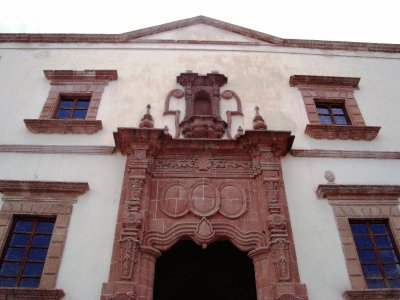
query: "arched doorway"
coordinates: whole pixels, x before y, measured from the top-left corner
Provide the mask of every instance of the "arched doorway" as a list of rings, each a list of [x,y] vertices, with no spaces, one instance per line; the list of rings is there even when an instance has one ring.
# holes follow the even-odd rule
[[[224,241],[218,241],[210,245],[207,249],[203,249],[191,241],[184,240],[179,242],[166,252],[157,260],[155,273],[154,292],[153,300],[257,300],[256,293],[254,269],[251,259],[247,257],[246,253],[242,252],[228,242]]]

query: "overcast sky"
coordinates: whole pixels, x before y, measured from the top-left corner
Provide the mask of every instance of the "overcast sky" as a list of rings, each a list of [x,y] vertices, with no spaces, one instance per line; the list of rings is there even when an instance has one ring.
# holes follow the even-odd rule
[[[0,32],[27,33],[121,33],[199,15],[203,15],[273,35],[284,38],[356,41],[361,42],[396,43],[400,44],[400,0],[288,0],[185,0],[110,0],[106,1],[100,0],[0,0],[1,5],[0,16]]]

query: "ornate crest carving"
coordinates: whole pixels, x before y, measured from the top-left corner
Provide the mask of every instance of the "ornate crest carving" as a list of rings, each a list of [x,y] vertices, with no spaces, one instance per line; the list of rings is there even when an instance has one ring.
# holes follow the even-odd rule
[[[203,217],[199,222],[196,229],[195,234],[194,236],[196,241],[200,244],[203,244],[204,249],[208,243],[214,239],[215,233],[212,225],[209,220]]]
[[[130,237],[127,237],[120,241],[121,249],[121,264],[122,270],[121,279],[130,280],[132,277],[133,266],[136,260],[136,256],[138,245],[138,240],[135,239]]]
[[[273,262],[275,266],[276,273],[279,281],[288,281],[290,280],[289,257],[289,251],[288,246],[289,242],[283,239],[277,239],[269,244],[273,257]]]

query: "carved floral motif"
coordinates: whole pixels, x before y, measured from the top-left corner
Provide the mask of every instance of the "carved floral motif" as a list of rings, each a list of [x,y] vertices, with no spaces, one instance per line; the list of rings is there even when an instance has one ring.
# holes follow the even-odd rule
[[[200,158],[198,159],[156,159],[154,165],[155,169],[180,168],[184,168],[182,169],[190,168],[190,169],[194,168],[198,168],[199,170],[216,169],[250,169],[254,166],[251,161],[240,161],[228,160],[214,159]]]

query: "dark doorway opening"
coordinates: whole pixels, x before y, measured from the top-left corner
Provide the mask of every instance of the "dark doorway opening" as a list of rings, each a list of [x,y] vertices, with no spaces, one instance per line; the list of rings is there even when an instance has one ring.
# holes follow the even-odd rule
[[[157,260],[155,273],[154,292],[153,300],[257,300],[256,293],[254,269],[253,263],[246,253],[242,252],[228,242],[222,241],[218,241],[210,245],[207,249],[203,249],[191,241],[186,241],[179,242],[166,252]]]

